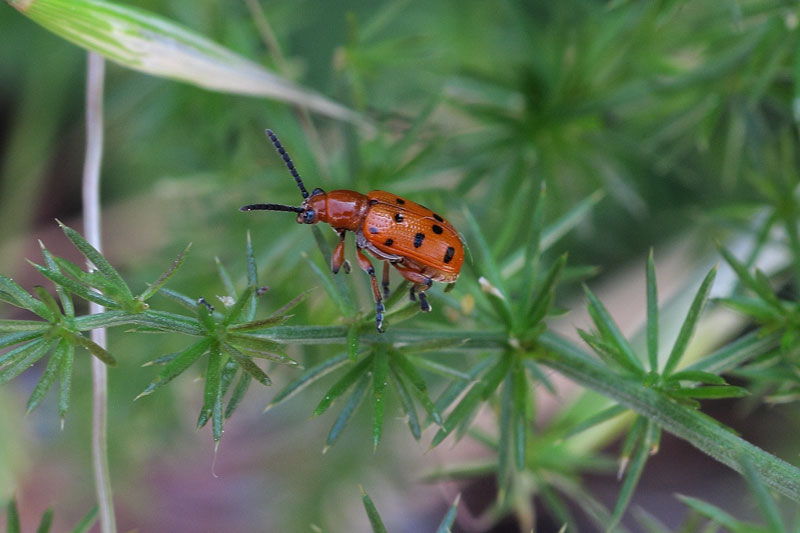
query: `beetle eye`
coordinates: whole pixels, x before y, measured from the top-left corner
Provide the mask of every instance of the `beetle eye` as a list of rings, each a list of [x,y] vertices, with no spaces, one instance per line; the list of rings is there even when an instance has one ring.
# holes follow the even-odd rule
[[[306,224],[313,224],[315,220],[315,213],[313,209],[309,209],[303,213],[303,222]]]
[[[312,191],[311,196],[315,196],[320,194],[324,194],[324,190],[320,188],[316,188]]]

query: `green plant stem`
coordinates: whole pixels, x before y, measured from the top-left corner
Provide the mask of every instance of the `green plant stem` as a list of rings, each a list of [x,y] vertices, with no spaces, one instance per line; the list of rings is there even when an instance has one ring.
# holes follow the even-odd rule
[[[508,347],[508,338],[506,333],[502,331],[423,330],[411,328],[393,328],[384,333],[376,333],[374,327],[368,327],[368,332],[361,332],[359,342],[373,344],[382,343],[398,345],[411,344],[435,340],[439,341],[456,340],[464,342],[460,346],[475,349],[496,349]],[[265,331],[263,337],[273,340],[298,344],[345,344],[347,340],[347,326],[278,326]]]
[[[688,442],[705,453],[741,473],[743,461],[750,461],[763,482],[796,502],[800,502],[800,469],[751,444],[710,420],[697,411],[680,405],[655,390],[645,387],[639,382],[623,378],[600,363],[563,338],[548,332],[539,337],[539,342],[547,351],[540,362],[581,384],[598,392],[643,415],[660,425],[663,429]]]
[[[84,232],[89,243],[101,252],[100,195],[100,172],[103,144],[103,95],[104,59],[98,54],[91,51],[88,55],[86,101],[87,144],[83,175],[83,198]],[[104,533],[115,533],[116,529],[107,450],[107,366],[97,358],[91,358],[93,383],[92,446],[92,461],[101,530]],[[105,328],[98,328],[91,331],[92,340],[104,349],[107,345]],[[103,307],[92,302],[89,311],[94,314],[103,312]]]

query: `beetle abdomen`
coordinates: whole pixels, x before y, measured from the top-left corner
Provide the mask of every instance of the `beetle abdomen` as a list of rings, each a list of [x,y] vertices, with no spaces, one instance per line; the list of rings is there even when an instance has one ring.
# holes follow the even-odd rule
[[[444,218],[425,207],[393,194],[382,191],[368,192],[369,205],[361,230],[368,241],[382,252],[405,257],[420,265],[448,274],[447,278],[455,279],[460,271],[464,258],[463,246],[456,230]]]

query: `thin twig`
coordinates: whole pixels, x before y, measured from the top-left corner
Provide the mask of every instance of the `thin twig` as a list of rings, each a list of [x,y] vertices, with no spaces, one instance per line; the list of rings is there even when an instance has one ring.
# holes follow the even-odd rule
[[[280,74],[287,78],[291,78],[289,64],[285,57],[275,34],[258,0],[244,0],[253,18],[254,23],[262,39],[273,58]],[[330,174],[325,153],[322,147],[321,137],[313,122],[307,107],[299,104],[291,104],[306,135],[318,167],[324,178],[330,180]]]
[[[104,59],[98,54],[91,51],[88,55],[86,98],[86,116],[87,132],[83,179],[83,197],[84,231],[86,238],[97,250],[101,252],[100,215],[100,172],[103,144],[103,103]],[[116,527],[107,451],[107,372],[105,364],[92,356],[93,396],[92,440],[92,460],[101,528],[102,533],[116,533]],[[92,340],[103,348],[107,346],[105,327],[91,331]],[[103,312],[104,308],[98,304],[90,303],[90,313],[94,314]]]

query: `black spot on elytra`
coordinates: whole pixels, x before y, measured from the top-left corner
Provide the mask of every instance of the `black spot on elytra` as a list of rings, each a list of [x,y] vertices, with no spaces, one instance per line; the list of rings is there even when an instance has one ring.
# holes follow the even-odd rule
[[[432,224],[432,229],[435,234],[442,234],[443,232],[443,231],[442,227],[436,224],[434,224],[433,226]]]
[[[444,219],[439,215],[435,213],[433,215],[434,219],[438,221],[439,222],[444,222]]]
[[[392,246],[394,241],[392,240],[394,239],[388,238],[390,239],[386,239],[385,244],[384,242],[385,246]]]
[[[398,197],[397,199],[396,197],[396,203],[402,205],[404,205],[406,203],[403,199]]]
[[[395,214],[394,219],[397,223],[401,223],[403,221],[403,217],[402,213],[399,213],[399,212]]]
[[[422,244],[423,241],[425,237],[425,233],[417,233],[414,238],[414,246],[415,248],[419,248]]]
[[[454,255],[455,251],[455,249],[451,246],[450,245],[447,249],[443,259],[445,263],[449,263],[452,259]]]
[[[369,231],[371,234],[375,234],[379,233],[379,230],[377,228],[373,227],[369,227]]]
[[[380,202],[376,199],[370,199],[369,201],[369,205],[375,205]]]

